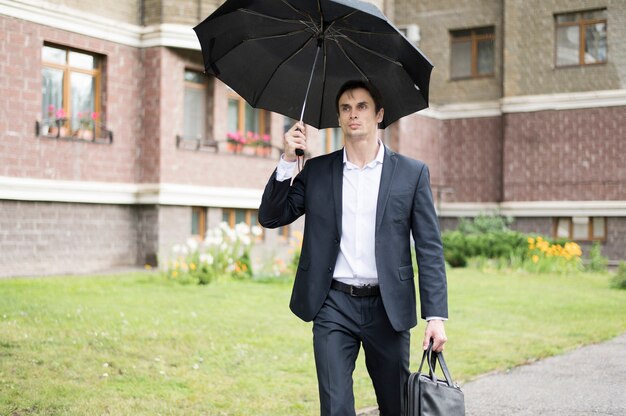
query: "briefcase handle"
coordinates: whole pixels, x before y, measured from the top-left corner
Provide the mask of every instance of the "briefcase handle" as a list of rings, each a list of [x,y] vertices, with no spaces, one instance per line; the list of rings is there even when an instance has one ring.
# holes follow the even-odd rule
[[[433,382],[437,382],[435,371],[437,362],[438,360],[444,375],[446,383],[451,387],[455,387],[451,376],[447,366],[442,352],[436,352],[432,350],[433,345],[433,341],[431,338],[428,348],[424,351],[419,370],[421,374],[424,362],[428,358],[427,362],[429,369],[429,376]]]

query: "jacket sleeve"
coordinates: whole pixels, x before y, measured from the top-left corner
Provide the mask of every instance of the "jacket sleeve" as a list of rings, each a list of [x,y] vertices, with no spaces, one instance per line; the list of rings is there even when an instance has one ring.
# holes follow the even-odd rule
[[[447,285],[443,247],[440,234],[439,223],[435,209],[430,184],[429,171],[427,165],[422,165],[413,202],[412,219],[412,229],[418,266],[419,286],[421,310],[421,315],[424,319],[429,316],[434,316],[448,318],[447,291]]]
[[[258,216],[259,223],[266,228],[277,228],[291,223],[304,214],[305,208],[305,191],[306,177],[308,173],[306,164],[302,171],[296,177],[293,181],[287,180],[281,182],[276,180],[276,169],[271,176],[265,188],[259,209]]]

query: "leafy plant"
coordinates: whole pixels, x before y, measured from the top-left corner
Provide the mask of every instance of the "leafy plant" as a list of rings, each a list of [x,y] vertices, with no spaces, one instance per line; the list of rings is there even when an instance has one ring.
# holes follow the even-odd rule
[[[616,274],[611,281],[612,288],[613,287],[619,289],[625,289],[626,291],[626,262],[620,262],[618,268],[618,269]]]
[[[208,231],[204,241],[199,241],[193,238],[189,239],[185,244],[177,244],[172,249],[173,255],[167,266],[165,273],[167,278],[184,283],[190,283],[207,284],[222,277],[241,280],[251,278],[253,274],[250,250],[255,238],[261,234],[261,229],[257,226],[251,227],[244,223],[237,224],[234,229],[229,227],[227,223],[223,222],[217,227]]]
[[[601,246],[597,241],[593,246],[589,253],[589,261],[586,266],[586,270],[595,272],[599,272],[606,271],[608,263],[608,259],[602,255]]]

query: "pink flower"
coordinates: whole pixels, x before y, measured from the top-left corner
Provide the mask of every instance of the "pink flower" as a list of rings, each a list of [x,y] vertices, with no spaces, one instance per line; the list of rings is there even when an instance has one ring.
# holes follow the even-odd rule
[[[56,114],[56,118],[58,119],[62,119],[66,118],[66,114],[64,109],[62,108],[61,108],[57,110]]]

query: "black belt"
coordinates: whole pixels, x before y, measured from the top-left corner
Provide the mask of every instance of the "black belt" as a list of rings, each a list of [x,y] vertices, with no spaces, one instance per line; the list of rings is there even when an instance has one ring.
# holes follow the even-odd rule
[[[337,280],[333,280],[331,286],[332,288],[346,293],[350,295],[350,296],[359,297],[376,296],[380,295],[380,290],[379,286],[372,286],[368,285],[364,286],[355,286],[343,283]]]

